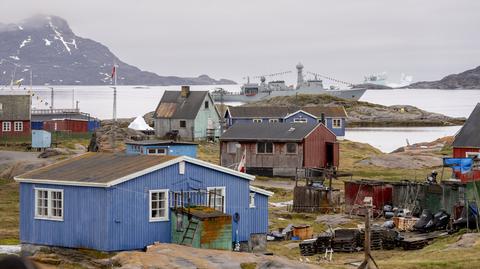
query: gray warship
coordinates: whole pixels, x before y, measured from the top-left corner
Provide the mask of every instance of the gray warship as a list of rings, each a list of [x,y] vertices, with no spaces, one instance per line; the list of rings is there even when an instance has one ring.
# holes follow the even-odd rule
[[[215,102],[241,102],[245,103],[268,99],[273,97],[282,96],[289,96],[299,94],[326,94],[341,98],[355,100],[359,100],[366,90],[365,88],[345,89],[332,88],[328,89],[324,88],[323,81],[317,77],[315,73],[315,79],[305,81],[303,71],[304,66],[300,63],[296,65],[297,73],[297,83],[296,87],[291,86],[287,86],[283,80],[278,80],[266,82],[266,78],[264,76],[260,77],[260,83],[252,83],[248,80],[246,84],[242,85],[240,92],[231,92],[220,89],[213,91],[212,94]]]

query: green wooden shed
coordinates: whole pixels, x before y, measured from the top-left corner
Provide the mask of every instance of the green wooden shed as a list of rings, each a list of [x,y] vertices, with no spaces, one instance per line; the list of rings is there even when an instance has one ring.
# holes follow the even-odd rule
[[[172,210],[171,217],[172,243],[182,244],[198,248],[228,250],[232,250],[232,217],[222,212],[209,207],[198,206],[188,208],[180,207]]]

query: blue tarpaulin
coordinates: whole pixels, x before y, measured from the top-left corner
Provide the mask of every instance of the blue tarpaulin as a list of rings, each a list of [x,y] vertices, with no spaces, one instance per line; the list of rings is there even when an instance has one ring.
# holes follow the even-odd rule
[[[469,158],[444,158],[443,161],[443,165],[447,167],[450,167],[455,171],[461,172],[463,174],[470,172],[473,164],[473,159]]]

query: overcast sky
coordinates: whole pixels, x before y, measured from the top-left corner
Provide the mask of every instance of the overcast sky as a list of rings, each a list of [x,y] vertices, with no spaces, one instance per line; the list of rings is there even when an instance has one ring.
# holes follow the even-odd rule
[[[2,23],[18,22],[37,13],[61,16],[67,20],[75,33],[80,36],[93,39],[107,45],[119,58],[144,70],[152,71],[162,75],[195,76],[207,74],[216,78],[230,78],[242,83],[242,77],[293,70],[296,63],[301,61],[307,70],[353,82],[360,82],[365,74],[388,71],[391,83],[398,81],[401,72],[413,75],[415,81],[438,79],[447,74],[460,72],[480,65],[480,1],[476,0],[343,0],[321,1],[242,0],[174,1],[143,0],[131,1],[107,0],[83,0],[79,1],[53,0],[1,0],[0,5]]]

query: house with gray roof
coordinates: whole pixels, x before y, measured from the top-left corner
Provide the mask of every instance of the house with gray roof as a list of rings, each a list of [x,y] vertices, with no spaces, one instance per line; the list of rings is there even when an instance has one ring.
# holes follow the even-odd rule
[[[26,136],[30,135],[31,127],[30,128],[31,114],[31,96],[24,94],[5,94],[0,96],[0,136]]]
[[[245,156],[246,173],[265,176],[277,176],[294,177],[299,169],[312,168],[323,168],[339,165],[339,146],[335,134],[329,130],[326,126],[321,123],[310,124],[308,123],[286,123],[272,122],[261,124],[250,122],[246,123],[237,123],[224,132],[220,138],[221,162],[222,167],[237,168],[243,156]]]
[[[212,98],[208,91],[190,91],[189,86],[182,86],[181,91],[165,91],[163,96],[154,113],[154,128],[157,137],[166,137],[169,133],[174,132],[178,134],[182,140],[203,140],[209,138],[214,138],[220,136],[220,116]]]

